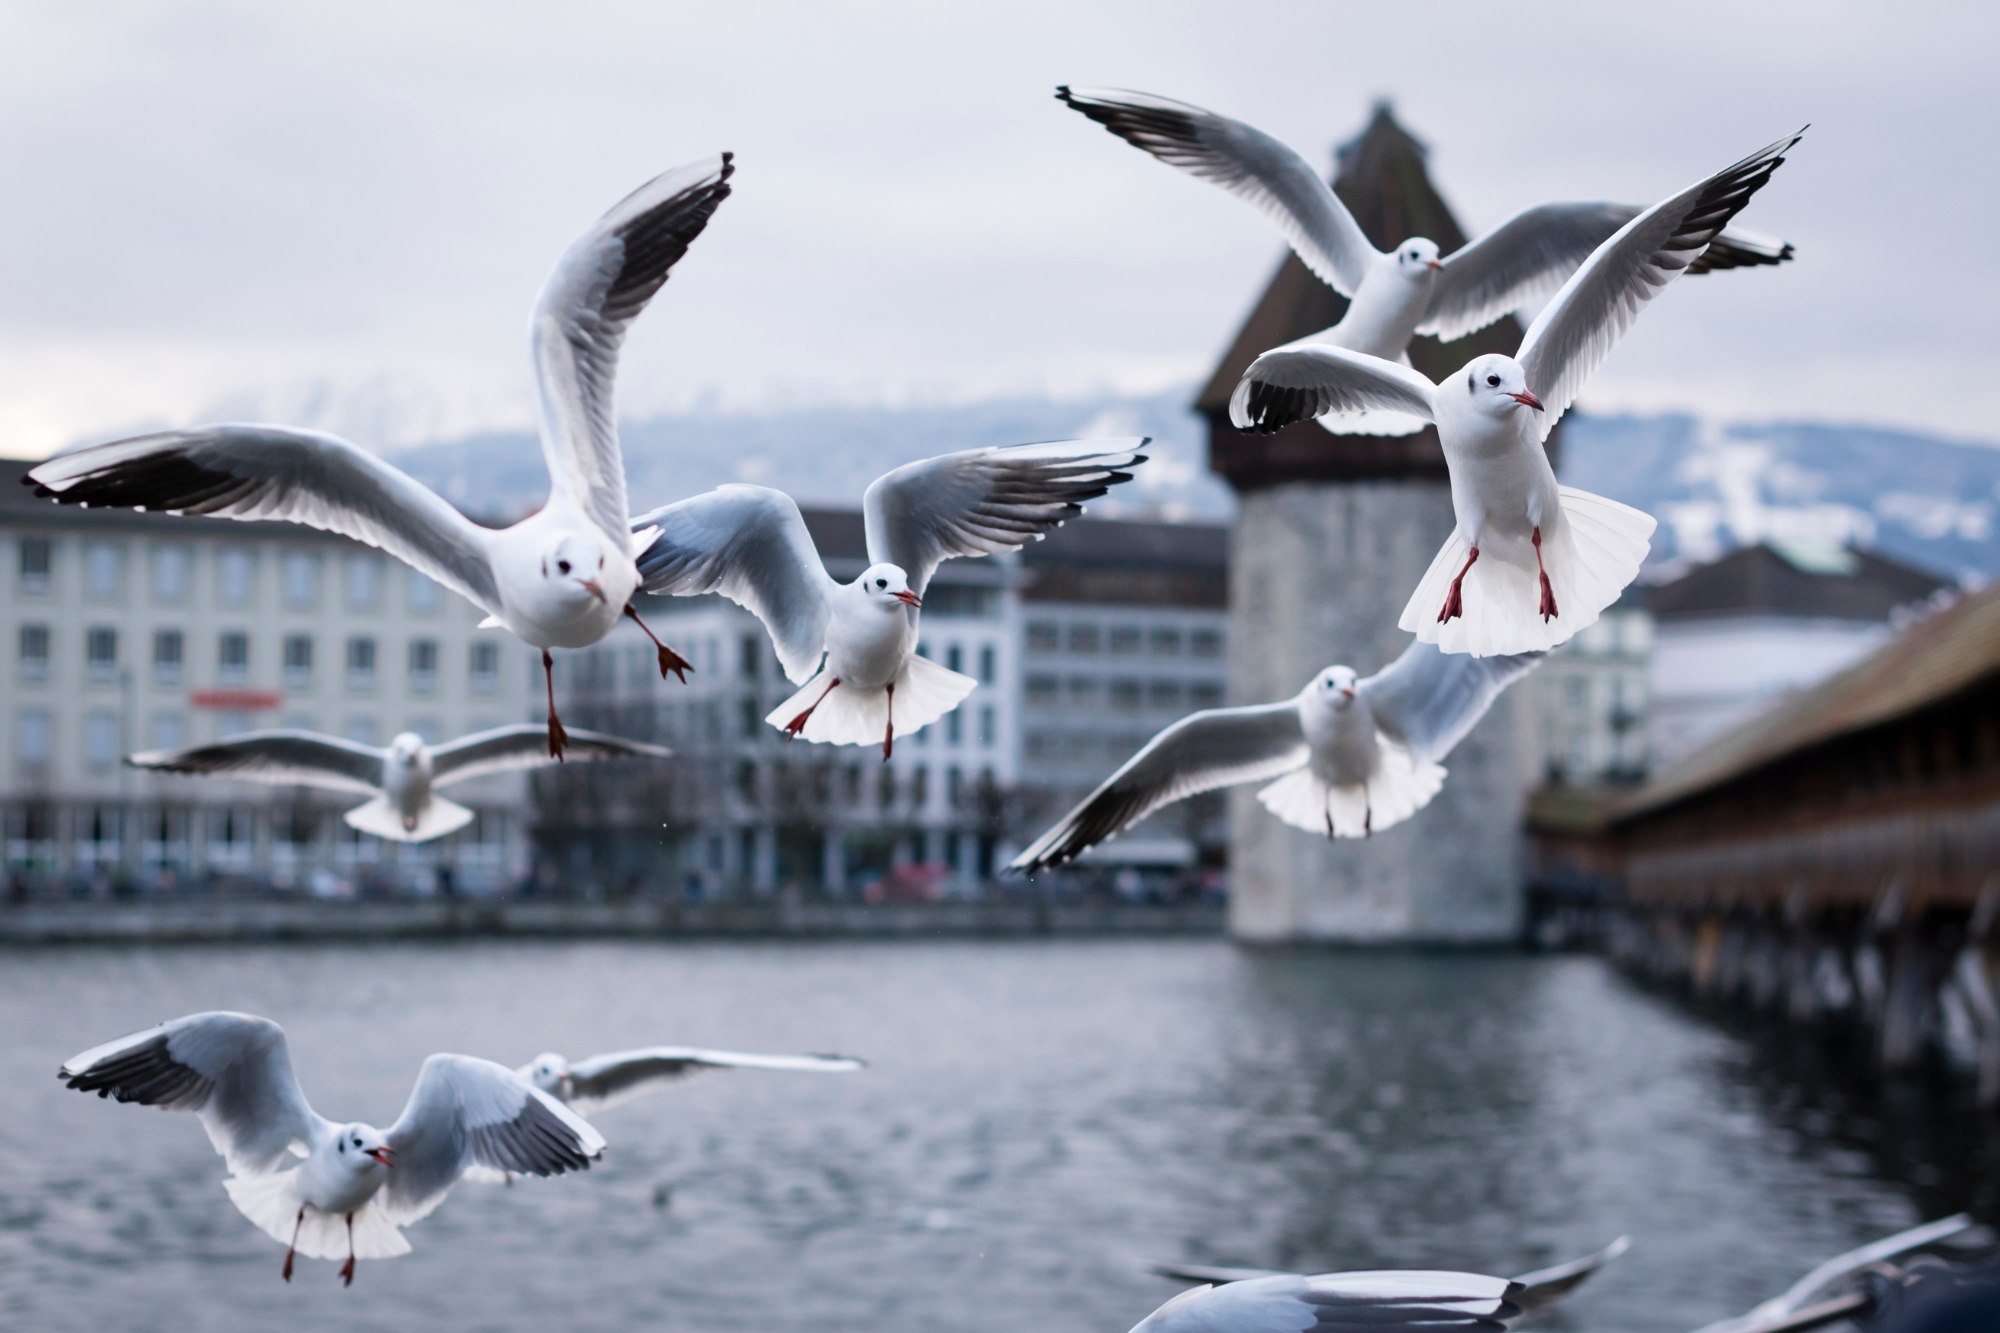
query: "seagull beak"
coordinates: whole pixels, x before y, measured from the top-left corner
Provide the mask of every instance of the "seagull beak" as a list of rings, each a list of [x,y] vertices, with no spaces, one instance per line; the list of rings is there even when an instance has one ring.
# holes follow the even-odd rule
[[[367,1150],[366,1155],[385,1166],[394,1167],[392,1150],[384,1146]]]
[[[1442,263],[1433,259],[1432,261],[1426,261],[1426,268],[1433,271],[1441,271],[1443,267]]]
[[[921,599],[912,591],[905,589],[891,595],[908,606],[921,609],[922,604]]]
[[[607,600],[602,586],[596,579],[585,579],[580,581],[581,586],[599,601],[603,603]]]
[[[1544,406],[1538,397],[1531,392],[1524,391],[1519,393],[1514,393],[1507,395],[1519,403],[1538,411],[1544,411]]]
[[[1356,693],[1353,688],[1343,688],[1341,691],[1343,697],[1350,701],[1354,699]]]

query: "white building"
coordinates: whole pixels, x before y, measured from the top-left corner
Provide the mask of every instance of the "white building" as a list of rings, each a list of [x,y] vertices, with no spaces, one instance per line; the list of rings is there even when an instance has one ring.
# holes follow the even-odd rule
[[[357,797],[139,772],[121,763],[128,752],[210,741],[259,726],[304,727],[378,745],[406,729],[434,741],[524,718],[529,653],[509,635],[474,631],[481,612],[395,561],[356,544],[298,527],[58,506],[19,483],[29,464],[0,465],[0,855],[8,880],[82,884],[121,892],[231,878],[330,889],[369,881],[424,885],[446,864],[466,887],[498,886],[526,871],[526,785],[520,778],[495,778],[452,794],[479,814],[465,832],[420,847],[397,847],[355,834],[337,818]]]
[[[1645,585],[1635,583],[1593,623],[1556,649],[1523,685],[1536,691],[1544,780],[1555,786],[1582,788],[1635,784],[1648,772],[1648,725],[1653,629]]]

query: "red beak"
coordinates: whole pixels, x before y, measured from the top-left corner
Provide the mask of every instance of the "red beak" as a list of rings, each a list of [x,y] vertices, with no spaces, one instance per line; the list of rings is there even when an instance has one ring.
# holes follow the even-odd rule
[[[898,600],[913,608],[921,608],[922,603],[919,597],[912,591],[906,589],[892,594]]]
[[[1343,688],[1341,692],[1344,698],[1351,701],[1355,698],[1355,690],[1351,688]]]
[[[582,587],[601,602],[606,601],[605,593],[600,583],[594,579],[579,580]]]
[[[1537,396],[1530,392],[1524,391],[1519,393],[1513,393],[1508,395],[1516,401],[1538,411],[1544,410],[1544,406]]]
[[[378,1147],[367,1150],[366,1155],[386,1166],[394,1167],[393,1151],[386,1147]]]
[[[1431,270],[1436,271],[1441,271],[1443,267],[1441,262],[1434,260],[1426,262],[1426,267]]]

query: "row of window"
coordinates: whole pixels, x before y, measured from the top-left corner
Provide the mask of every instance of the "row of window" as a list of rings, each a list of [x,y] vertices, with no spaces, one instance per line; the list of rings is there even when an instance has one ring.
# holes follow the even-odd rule
[[[91,772],[108,772],[116,767],[127,748],[174,749],[189,743],[190,714],[184,710],[161,710],[150,716],[142,745],[138,736],[126,737],[120,712],[112,709],[93,709],[84,713],[81,738],[84,767]],[[15,713],[15,760],[24,769],[40,769],[51,763],[56,752],[56,720],[49,709],[26,706]],[[369,745],[384,743],[383,726],[374,715],[355,715],[347,720],[341,733],[346,739]],[[216,734],[224,737],[251,730],[259,723],[252,713],[237,711],[222,711],[217,718]],[[435,718],[412,718],[406,727],[433,744],[446,739],[441,723]],[[284,717],[278,725],[299,730],[319,730],[312,716],[295,714]],[[500,725],[495,721],[471,724],[470,732]]]
[[[741,636],[739,646],[739,675],[746,680],[760,679],[768,665],[775,667],[768,636],[762,633],[746,633]],[[977,668],[976,677],[981,683],[991,684],[997,679],[997,650],[993,643],[979,645],[976,656]],[[952,642],[944,646],[942,661],[948,669],[963,674],[967,672],[968,655],[964,643]],[[920,644],[917,651],[924,656],[935,659],[936,653],[931,644]]]
[[[802,780],[811,799],[822,806],[836,800],[835,772],[839,772],[838,799],[851,806],[861,803],[872,781],[878,803],[888,809],[900,799],[912,806],[924,806],[931,798],[931,769],[925,764],[914,765],[899,784],[894,769],[849,763],[836,770],[829,766],[780,771],[745,760],[735,766],[734,785],[739,798],[754,805],[770,799],[761,789],[762,782],[781,783]],[[976,798],[997,798],[996,777],[991,767],[981,767],[975,775],[955,764],[945,767],[943,793],[947,805],[959,807]]]
[[[245,631],[223,631],[216,637],[216,680],[225,686],[247,683],[252,665],[251,636]],[[85,630],[85,665],[90,680],[103,682],[115,679],[120,660],[119,631],[111,626],[95,626]],[[160,629],[152,635],[151,673],[159,684],[176,684],[182,679],[186,661],[186,635],[179,629]],[[23,624],[18,631],[18,658],[21,677],[30,681],[48,678],[53,635],[46,624]],[[297,690],[312,685],[315,662],[315,641],[310,634],[290,634],[282,639],[281,656],[285,686]],[[407,642],[407,666],[410,689],[420,694],[436,690],[441,652],[437,640],[418,637]],[[364,689],[374,686],[379,645],[372,635],[349,636],[345,646],[346,679],[350,687]],[[497,686],[500,664],[500,644],[492,640],[472,643],[468,661],[468,680],[473,691],[490,692]]]
[[[1135,625],[1114,625],[1106,627],[1090,623],[1070,623],[1066,636],[1061,625],[1047,621],[1029,621],[1026,626],[1026,646],[1031,653],[1052,653],[1064,650],[1074,653],[1093,654],[1106,650],[1115,655],[1133,655],[1145,651],[1160,657],[1187,655],[1202,658],[1219,658],[1223,649],[1223,633],[1218,627],[1200,627],[1185,631],[1175,625],[1155,625],[1148,629]]]
[[[148,553],[146,593],[153,604],[179,604],[188,600],[193,580],[193,550],[187,546],[155,544]],[[83,543],[84,591],[92,601],[118,601],[124,597],[128,551],[125,545],[107,539]],[[245,546],[224,546],[215,553],[215,597],[220,606],[248,606],[255,591],[260,552]],[[324,554],[312,551],[286,551],[278,557],[283,603],[297,609],[314,609],[320,605]],[[374,552],[354,551],[340,557],[345,604],[354,611],[378,610],[383,596],[385,560]],[[48,537],[23,537],[18,546],[18,579],[23,595],[45,595],[53,578],[54,549]],[[441,601],[439,585],[415,570],[403,569],[406,608],[414,614],[435,612]]]
[[[1031,707],[1054,707],[1065,702],[1072,708],[1096,708],[1107,702],[1111,708],[1130,712],[1138,709],[1175,710],[1183,707],[1206,708],[1219,706],[1223,699],[1223,684],[1214,680],[1184,681],[1162,677],[1148,681],[1122,677],[1106,680],[1098,676],[1076,675],[1064,680],[1052,674],[1034,673],[1025,678],[1026,703]]]

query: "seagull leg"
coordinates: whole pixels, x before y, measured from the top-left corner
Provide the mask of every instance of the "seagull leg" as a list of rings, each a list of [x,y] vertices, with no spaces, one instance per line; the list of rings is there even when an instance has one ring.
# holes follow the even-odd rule
[[[1478,558],[1480,553],[1476,545],[1469,549],[1468,557],[1461,569],[1452,581],[1443,605],[1436,621],[1441,624],[1463,615],[1462,584],[1464,578]]]
[[[656,646],[661,679],[666,679],[671,672],[685,685],[687,679],[686,672],[694,669],[693,663],[680,655],[659,639],[641,619],[633,606],[628,603],[624,613],[634,621]]]
[[[548,719],[548,744],[549,754],[558,761],[562,760],[568,741],[567,733],[560,722],[557,714],[553,689],[553,658],[546,648],[541,651],[547,685]]]
[[[356,1263],[353,1241],[353,1215],[350,1211],[345,1216],[350,1253],[340,1271],[344,1286],[351,1286],[353,1280]]]
[[[893,682],[886,687],[888,716],[883,747],[883,761],[888,762],[892,754],[894,733],[893,720],[893,703],[894,687]]]
[[[1364,794],[1364,824],[1363,835],[1364,839],[1372,837],[1372,798]]]
[[[1540,597],[1540,602],[1538,612],[1546,622],[1554,618],[1559,614],[1550,581],[1542,562],[1542,539],[1540,526],[1533,528],[1531,540],[1537,556]]]
[[[285,1257],[281,1273],[283,1280],[289,1283],[292,1277],[296,1250],[296,1243],[302,1224],[305,1210],[302,1205],[297,1212],[293,1236]]]
[[[813,712],[841,682],[838,677],[834,677],[816,700],[809,706],[790,720],[785,727],[786,734],[796,737],[801,734]]]

